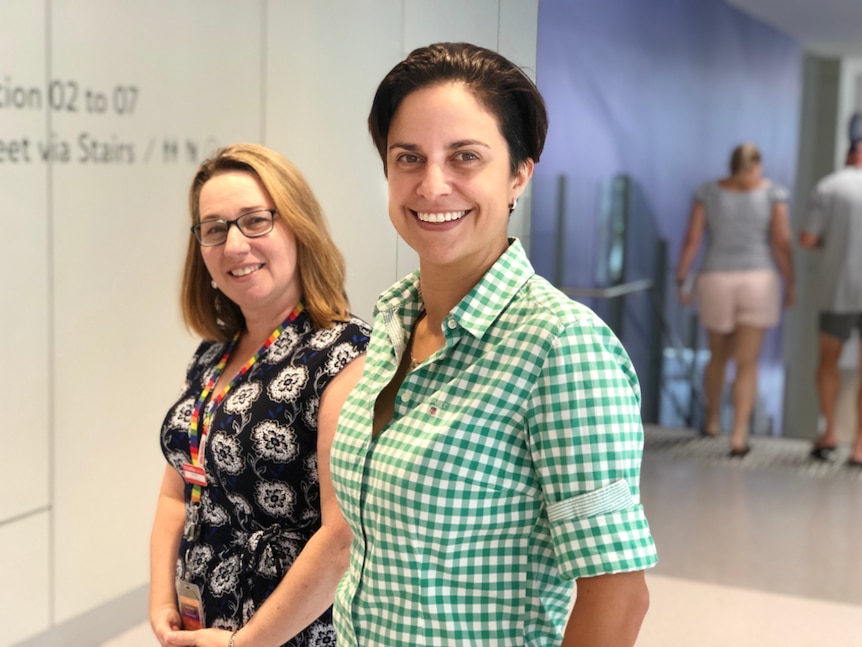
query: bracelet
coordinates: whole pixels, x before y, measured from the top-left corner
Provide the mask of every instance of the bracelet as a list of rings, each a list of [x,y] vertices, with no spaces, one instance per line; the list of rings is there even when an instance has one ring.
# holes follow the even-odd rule
[[[231,634],[227,647],[235,647],[235,638],[239,630],[240,629],[237,629]]]

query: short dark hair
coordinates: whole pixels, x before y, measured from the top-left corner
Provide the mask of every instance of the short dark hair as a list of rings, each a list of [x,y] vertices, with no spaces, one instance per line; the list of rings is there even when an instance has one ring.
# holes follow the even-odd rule
[[[522,69],[498,53],[488,49],[467,43],[444,43],[434,44],[414,50],[388,73],[377,88],[368,120],[370,134],[387,171],[387,139],[392,120],[402,101],[415,90],[447,82],[460,82],[465,84],[475,96],[497,119],[501,133],[507,143],[513,176],[528,158],[538,163],[543,148],[548,126],[547,113],[543,99],[535,84]]]

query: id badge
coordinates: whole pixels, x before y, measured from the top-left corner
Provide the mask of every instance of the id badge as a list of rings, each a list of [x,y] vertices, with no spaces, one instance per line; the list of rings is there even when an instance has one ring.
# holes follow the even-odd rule
[[[185,481],[190,484],[202,486],[207,486],[207,479],[205,471],[203,467],[194,465],[186,462],[182,466],[182,474]]]
[[[176,581],[176,586],[178,601],[178,609],[181,617],[183,630],[197,630],[205,627],[205,622],[200,591],[199,586],[179,578]]]

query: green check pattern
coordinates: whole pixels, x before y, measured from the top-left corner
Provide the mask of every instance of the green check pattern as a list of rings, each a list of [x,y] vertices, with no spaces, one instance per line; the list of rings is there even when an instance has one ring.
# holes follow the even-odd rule
[[[334,615],[340,646],[384,647],[424,645],[541,646],[560,644],[576,578],[645,569],[657,563],[654,543],[640,502],[639,483],[643,441],[638,381],[627,355],[615,336],[589,309],[569,299],[534,272],[517,239],[444,321],[445,346],[406,376],[396,400],[394,420],[372,441],[373,403],[395,374],[421,306],[417,272],[391,287],[378,301],[364,375],[343,409],[332,451],[332,472],[340,505],[354,533],[349,567],[337,590]]]

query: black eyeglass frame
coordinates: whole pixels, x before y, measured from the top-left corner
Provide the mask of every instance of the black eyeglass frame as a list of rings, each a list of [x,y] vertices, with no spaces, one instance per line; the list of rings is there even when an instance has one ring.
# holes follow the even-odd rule
[[[199,244],[206,247],[213,247],[225,244],[229,235],[230,227],[235,225],[244,236],[248,238],[256,238],[264,236],[272,232],[274,228],[276,209],[257,209],[244,213],[232,220],[222,219],[217,219],[207,220],[196,224],[190,227],[190,230]],[[258,233],[251,234],[245,231],[241,223],[243,219],[250,215],[263,213],[265,212],[270,214],[270,227],[267,231]],[[221,242],[215,243],[203,243],[201,230],[204,225],[218,223],[226,226],[224,238]]]

